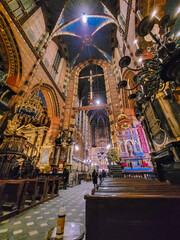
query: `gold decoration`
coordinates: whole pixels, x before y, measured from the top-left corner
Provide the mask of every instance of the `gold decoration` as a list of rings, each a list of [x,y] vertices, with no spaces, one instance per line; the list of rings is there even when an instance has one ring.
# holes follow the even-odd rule
[[[0,34],[6,47],[7,52],[8,56],[9,66],[8,78],[15,76],[16,76],[17,79],[20,73],[21,63],[21,59],[20,55],[15,38],[14,37],[12,34],[11,30],[7,21],[5,17],[1,12],[0,15]]]
[[[5,134],[12,135],[16,131],[17,131],[19,127],[26,126],[30,124],[32,124],[34,128],[35,127],[45,126],[49,125],[50,121],[47,114],[47,110],[45,106],[43,105],[42,101],[39,96],[39,91],[37,88],[28,98],[20,97],[19,98],[16,105],[15,106],[15,114],[13,118],[13,119],[8,121],[7,128],[5,132]]]
[[[20,128],[21,122],[18,118],[18,116],[16,113],[14,117],[12,120],[8,120],[7,128],[4,133],[7,135],[13,135],[14,133],[18,128],[19,126]]]
[[[116,125],[116,130],[120,130],[118,131],[130,128],[130,124],[128,124],[132,121],[129,120],[127,115],[123,113],[121,113],[118,117],[118,121]]]

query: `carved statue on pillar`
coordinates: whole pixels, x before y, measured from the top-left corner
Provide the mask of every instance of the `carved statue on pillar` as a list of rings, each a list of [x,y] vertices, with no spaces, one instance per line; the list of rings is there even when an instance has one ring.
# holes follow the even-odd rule
[[[58,163],[61,161],[63,161],[68,162],[68,158],[70,149],[73,143],[72,133],[74,132],[67,130],[69,129],[64,129],[59,135],[59,137],[55,140],[56,146],[56,152],[55,150],[56,156],[55,154],[56,163],[60,164]],[[59,147],[60,150],[58,150]],[[60,151],[60,154],[59,152]]]

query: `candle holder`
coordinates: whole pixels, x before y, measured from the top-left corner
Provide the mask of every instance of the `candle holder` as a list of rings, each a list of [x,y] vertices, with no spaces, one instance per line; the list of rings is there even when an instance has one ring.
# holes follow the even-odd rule
[[[159,22],[159,27],[161,31],[161,34],[158,38],[157,35],[152,33],[153,28],[155,23],[155,20],[149,16],[144,17],[141,21],[138,27],[138,32],[139,36],[144,37],[149,34],[152,38],[153,44],[147,51],[152,53],[152,59],[143,59],[143,49],[139,47],[136,51],[135,55],[138,57],[142,56],[141,62],[141,66],[134,68],[129,67],[131,60],[130,56],[125,56],[120,59],[119,64],[120,68],[125,68],[138,73],[133,77],[134,87],[129,89],[127,86],[127,81],[122,79],[121,80],[118,85],[119,89],[123,88],[131,93],[128,98],[131,99],[136,99],[136,112],[138,116],[142,109],[142,105],[149,101],[153,101],[157,93],[165,91],[164,101],[165,100],[173,101],[173,93],[180,84],[180,47],[178,43],[178,37],[171,33],[174,24],[177,18],[172,20],[169,15],[165,15]],[[131,92],[136,88],[136,94]]]

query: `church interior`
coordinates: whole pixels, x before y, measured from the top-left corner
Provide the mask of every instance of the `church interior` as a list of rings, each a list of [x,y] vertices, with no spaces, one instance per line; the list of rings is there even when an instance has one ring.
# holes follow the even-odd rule
[[[176,240],[180,239],[179,229],[180,215],[180,2],[175,0],[0,0],[0,240],[52,239],[77,240]]]

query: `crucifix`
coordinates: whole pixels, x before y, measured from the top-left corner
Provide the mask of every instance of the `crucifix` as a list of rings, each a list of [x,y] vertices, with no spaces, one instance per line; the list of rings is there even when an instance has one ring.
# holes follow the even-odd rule
[[[90,105],[93,105],[93,78],[96,77],[105,75],[103,74],[98,74],[94,75],[92,74],[92,70],[90,70],[90,75],[88,76],[84,76],[79,78],[79,79],[90,78],[88,80],[90,83]]]

